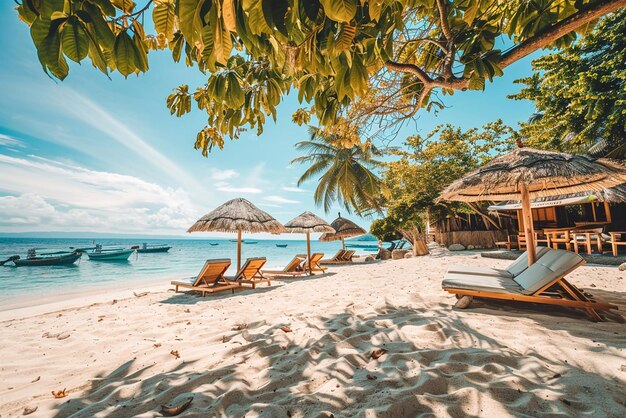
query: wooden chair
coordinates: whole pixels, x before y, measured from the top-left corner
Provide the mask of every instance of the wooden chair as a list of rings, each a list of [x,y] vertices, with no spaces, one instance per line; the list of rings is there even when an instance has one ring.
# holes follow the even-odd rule
[[[579,253],[579,246],[585,247],[587,254],[593,254],[593,245],[596,245],[599,253],[602,253],[602,249],[603,245],[602,241],[602,237],[603,227],[597,228],[584,228],[576,229],[572,231],[572,238],[571,242],[574,247],[574,252]]]
[[[305,259],[302,265],[304,270],[311,274],[318,272],[324,273],[328,270],[320,264],[320,262],[324,256],[324,253],[312,253],[310,261],[311,269],[309,272],[309,262]]]
[[[537,303],[584,309],[593,320],[600,321],[604,319],[596,310],[619,309],[616,305],[596,301],[588,294],[580,290],[565,279],[566,275],[586,262],[580,255],[562,250],[547,249],[546,253],[535,263],[514,277],[493,276],[476,274],[469,272],[458,273],[452,272],[446,274],[442,283],[443,290],[460,297],[457,303],[458,308],[468,307],[474,297]]]
[[[251,285],[253,289],[256,288],[256,284],[264,282],[267,282],[269,287],[271,284],[271,278],[265,276],[261,273],[261,269],[266,262],[267,261],[265,257],[258,257],[256,258],[248,258],[238,271],[234,277],[226,277],[225,279],[234,283],[239,283],[240,285],[247,284]]]
[[[304,275],[306,272],[302,267],[302,263],[306,256],[302,258],[297,255],[281,270],[263,270],[260,272],[264,275],[275,276],[286,276],[295,277]]]
[[[610,238],[609,243],[611,244],[613,256],[617,257],[618,255],[618,246],[626,246],[626,240],[625,242],[626,235],[626,231],[611,231],[613,232],[609,232]]]
[[[571,251],[571,228],[552,228],[548,229],[544,229],[544,232],[548,238],[551,245],[553,249],[559,249],[559,245],[564,245],[567,251]]]
[[[536,245],[545,244],[545,247],[550,247],[551,245],[551,240],[549,235],[547,234],[542,230],[537,230],[539,231],[535,231],[535,242],[538,244]]]
[[[323,265],[326,264],[333,264],[342,263],[344,254],[348,252],[347,251],[342,249],[340,249],[333,257],[328,259],[320,260],[319,264]]]
[[[352,259],[354,255],[357,252],[354,250],[346,250],[342,257],[343,262],[344,261],[350,263],[352,263]]]
[[[233,293],[235,288],[239,287],[239,284],[230,282],[223,276],[226,271],[229,267],[231,263],[231,259],[208,259],[199,273],[195,278],[191,278],[187,280],[179,280],[171,281],[171,284],[175,286],[175,292],[178,292],[180,287],[200,292],[204,296],[208,293],[214,293],[226,290],[231,289]]]
[[[507,241],[501,241],[495,242],[496,247],[500,248],[504,248],[508,251],[510,251],[515,248],[519,248],[519,245],[518,236],[515,236],[507,235]]]

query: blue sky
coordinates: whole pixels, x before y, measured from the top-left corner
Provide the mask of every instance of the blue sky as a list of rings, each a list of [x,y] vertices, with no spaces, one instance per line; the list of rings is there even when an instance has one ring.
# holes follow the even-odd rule
[[[306,138],[306,128],[291,123],[291,113],[299,107],[295,95],[287,96],[278,108],[278,123],[268,122],[262,135],[258,137],[252,131],[244,133],[238,141],[227,141],[224,150],[215,150],[206,158],[193,148],[196,133],[205,123],[203,112],[196,110],[181,118],[170,116],[164,100],[174,87],[188,83],[191,89],[203,84],[206,78],[196,69],[173,63],[167,51],[150,53],[150,70],[146,74],[125,79],[117,73],[109,80],[86,61],[81,65],[71,65],[70,74],[64,82],[53,81],[42,72],[26,25],[18,21],[13,2],[5,1],[0,5],[0,48],[3,52],[0,78],[0,232],[39,231],[82,231],[181,235],[198,217],[233,197],[245,197],[284,223],[306,210],[311,210],[332,222],[340,208],[334,208],[327,214],[315,206],[312,197],[315,181],[297,188],[295,182],[304,168],[288,164],[298,155],[292,144]],[[458,93],[446,100],[447,108],[435,115],[424,111],[415,125],[404,130],[405,137],[416,132],[427,133],[438,124],[449,123],[465,128],[478,127],[499,117],[513,127],[533,113],[532,103],[507,100],[506,95],[520,90],[511,81],[530,74],[530,57],[505,69],[505,76],[488,85],[485,91]],[[352,218],[367,229],[372,219],[359,219],[352,214]],[[394,145],[402,143],[400,136]]]

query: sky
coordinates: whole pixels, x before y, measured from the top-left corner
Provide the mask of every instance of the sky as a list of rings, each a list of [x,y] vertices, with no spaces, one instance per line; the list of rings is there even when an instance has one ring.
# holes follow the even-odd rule
[[[164,100],[176,86],[187,84],[193,89],[207,81],[198,70],[172,61],[169,51],[150,52],[150,71],[139,76],[124,77],[116,73],[109,79],[85,61],[81,65],[70,63],[70,75],[62,82],[50,79],[42,71],[26,25],[18,20],[13,1],[3,1],[0,5],[0,49],[3,53],[0,69],[0,232],[65,231],[182,235],[196,219],[228,200],[242,196],[284,223],[308,209],[331,222],[339,212],[367,229],[373,219],[361,219],[336,206],[326,213],[313,202],[314,180],[297,188],[296,182],[305,167],[289,164],[298,154],[293,145],[307,138],[306,128],[291,123],[291,115],[299,106],[295,93],[282,99],[276,124],[269,118],[262,135],[256,137],[256,131],[244,132],[238,141],[227,140],[224,149],[212,151],[207,158],[193,148],[196,134],[207,122],[203,112],[196,109],[180,118],[170,115]],[[459,92],[445,100],[446,108],[436,115],[423,111],[416,122],[402,131],[404,137],[417,133],[428,133],[438,124],[449,123],[467,129],[481,126],[498,118],[512,126],[527,119],[534,109],[531,103],[506,99],[507,95],[520,90],[513,80],[530,75],[530,62],[538,53],[508,67],[503,76],[488,84],[483,92]],[[402,135],[392,145],[402,145]]]

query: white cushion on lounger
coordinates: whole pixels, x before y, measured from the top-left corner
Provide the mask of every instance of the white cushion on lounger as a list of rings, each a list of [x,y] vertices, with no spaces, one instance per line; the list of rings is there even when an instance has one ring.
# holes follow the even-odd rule
[[[524,252],[510,265],[505,269],[499,269],[476,266],[468,266],[453,264],[448,267],[448,273],[456,273],[476,275],[483,275],[499,277],[505,277],[511,279],[525,270],[528,266],[528,256],[527,252]],[[536,247],[536,254],[538,260],[540,258],[550,249],[546,247]]]
[[[539,290],[557,278],[565,274],[583,261],[582,257],[575,253],[563,250],[558,250],[550,249],[547,253],[542,256],[536,263],[529,267],[523,272],[514,278],[514,280],[524,289],[523,294],[532,294]]]
[[[498,293],[521,293],[523,289],[519,284],[510,278],[481,275],[471,275],[455,273],[447,273],[442,283],[443,288],[465,289]]]

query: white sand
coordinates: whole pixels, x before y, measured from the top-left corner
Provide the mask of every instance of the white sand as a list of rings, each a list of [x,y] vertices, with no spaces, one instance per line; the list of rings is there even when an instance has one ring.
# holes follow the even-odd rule
[[[0,416],[21,416],[25,407],[38,409],[32,416],[120,417],[133,416],[158,416],[161,404],[178,404],[191,395],[194,400],[185,414],[198,416],[307,417],[325,416],[402,417],[430,413],[435,416],[480,416],[491,417],[560,415],[565,416],[626,417],[626,325],[615,320],[593,324],[582,312],[524,304],[474,302],[470,310],[452,310],[456,298],[441,290],[440,282],[449,262],[503,267],[510,262],[463,255],[441,257],[426,257],[331,269],[331,274],[311,278],[276,281],[269,287],[204,298],[162,290],[137,298],[129,291],[98,303],[46,313],[30,309],[0,312],[2,339],[0,346]],[[573,283],[626,311],[626,276],[615,268],[584,266],[569,277]],[[372,349],[384,348],[389,352],[376,360],[369,357]],[[67,388],[68,397],[55,400],[50,392]],[[248,324],[245,330],[232,330],[240,323]],[[279,329],[287,325],[292,333]],[[178,351],[179,359],[169,352]]]

